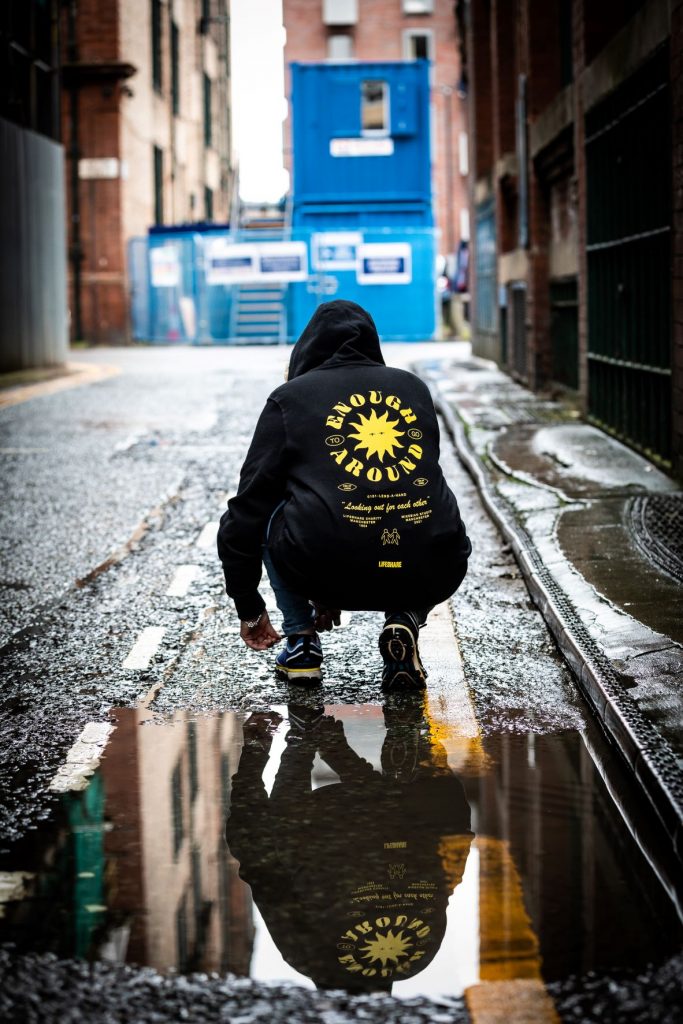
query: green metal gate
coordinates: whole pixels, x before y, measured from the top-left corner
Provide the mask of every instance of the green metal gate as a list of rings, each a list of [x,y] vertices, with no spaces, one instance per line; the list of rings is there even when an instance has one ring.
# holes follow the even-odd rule
[[[669,462],[671,446],[671,338],[670,315],[671,257],[671,151],[668,47],[662,47],[633,75],[586,115],[587,234],[588,272],[588,335],[589,413],[592,420],[657,461]]]

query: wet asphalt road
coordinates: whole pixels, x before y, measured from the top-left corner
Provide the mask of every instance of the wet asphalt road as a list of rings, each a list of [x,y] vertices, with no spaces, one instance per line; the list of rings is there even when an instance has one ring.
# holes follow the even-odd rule
[[[5,498],[0,509],[1,581],[0,830],[5,851],[50,819],[55,801],[47,786],[86,722],[105,721],[110,710],[147,701],[160,719],[178,712],[263,711],[288,702],[287,688],[273,680],[269,656],[247,651],[239,639],[237,621],[225,598],[213,543],[205,541],[232,493],[253,426],[267,395],[282,379],[288,352],[274,348],[259,350],[148,350],[86,353],[85,359],[120,365],[119,376],[0,411],[0,454]],[[443,438],[443,464],[475,546],[470,572],[453,605],[458,642],[481,736],[556,734],[584,729],[585,713],[572,681],[528,596],[513,560],[484,513],[472,485]],[[201,987],[206,1019],[255,1020],[254,1004],[272,996],[247,983],[228,990],[220,979],[165,983],[130,968],[99,967],[98,982],[77,964],[18,960],[6,968],[13,992],[26,987],[26,976],[40,979],[44,994],[39,1003],[12,1002],[4,1008],[8,1019],[186,1019],[192,985]],[[615,981],[600,977],[558,985],[556,1003],[567,1020],[665,1020],[665,1016],[648,1016],[657,990],[674,1006],[681,975],[676,962]],[[347,627],[326,639],[325,704],[380,704],[380,663],[375,644],[379,616],[355,613]],[[346,999],[296,993],[280,998],[283,1018],[350,1020],[356,1012]],[[366,1006],[366,1019],[468,1020],[462,1004],[416,1003],[410,1012],[385,997]],[[109,1017],[93,1006],[79,1015],[64,1017],[63,992],[93,985],[108,994]],[[124,667],[136,640],[149,626],[163,630],[155,657],[145,670]],[[394,346],[387,355],[399,365],[436,351],[436,347]],[[195,575],[186,595],[167,594],[179,567],[191,565]]]

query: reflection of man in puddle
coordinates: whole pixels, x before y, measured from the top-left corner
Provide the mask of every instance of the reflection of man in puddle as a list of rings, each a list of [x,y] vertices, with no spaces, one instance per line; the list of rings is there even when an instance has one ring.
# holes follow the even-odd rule
[[[277,947],[290,965],[322,987],[341,987],[353,990],[390,990],[393,982],[416,975],[433,959],[444,937],[448,897],[461,881],[472,837],[469,809],[461,782],[448,767],[444,747],[433,738],[422,700],[383,708],[387,732],[382,749],[380,774],[348,745],[342,722],[324,715],[324,709],[290,705],[286,747],[269,797],[262,779],[274,732],[282,719],[276,713],[254,714],[244,723],[244,748],[233,784],[231,813],[227,824],[227,840]],[[341,781],[313,790],[311,774],[316,752]]]

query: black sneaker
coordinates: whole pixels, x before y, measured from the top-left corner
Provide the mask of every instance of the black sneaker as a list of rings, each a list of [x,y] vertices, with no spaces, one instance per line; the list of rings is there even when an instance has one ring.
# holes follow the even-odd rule
[[[323,705],[310,706],[301,704],[290,703],[288,707],[289,729],[285,739],[288,743],[301,741],[311,737],[318,731],[324,720],[325,709]]]
[[[416,690],[425,688],[427,674],[420,660],[417,641],[419,629],[418,623],[410,612],[392,614],[387,618],[379,640],[379,647],[384,663],[382,686],[385,691],[402,690]]]

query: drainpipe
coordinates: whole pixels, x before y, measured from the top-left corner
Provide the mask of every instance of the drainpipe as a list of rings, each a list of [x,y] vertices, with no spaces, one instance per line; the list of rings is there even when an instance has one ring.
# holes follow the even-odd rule
[[[69,89],[69,145],[70,167],[71,229],[71,243],[69,249],[69,257],[72,267],[73,305],[72,338],[79,341],[83,335],[82,312],[82,287],[81,266],[83,255],[81,243],[80,215],[79,164],[80,155],[79,140],[79,99],[77,77],[72,70]],[[67,61],[72,67],[76,65],[78,58],[78,51],[76,30],[77,0],[70,0],[68,10]]]

